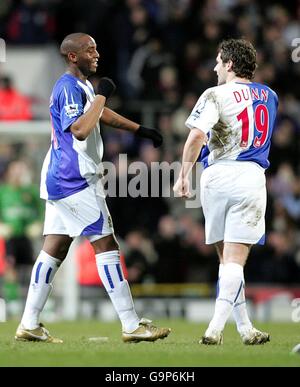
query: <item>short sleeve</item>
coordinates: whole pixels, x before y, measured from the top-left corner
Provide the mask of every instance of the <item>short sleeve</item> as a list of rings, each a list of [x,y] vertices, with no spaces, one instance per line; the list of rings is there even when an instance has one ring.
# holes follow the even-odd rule
[[[84,98],[83,93],[80,88],[76,85],[68,84],[63,85],[62,89],[59,94],[58,103],[58,107],[60,114],[61,127],[63,131],[67,130],[84,112]]]
[[[197,102],[188,118],[185,123],[186,126],[191,129],[195,127],[200,129],[207,134],[212,128],[219,120],[220,116],[219,105],[215,91],[212,89],[207,89],[200,97]]]

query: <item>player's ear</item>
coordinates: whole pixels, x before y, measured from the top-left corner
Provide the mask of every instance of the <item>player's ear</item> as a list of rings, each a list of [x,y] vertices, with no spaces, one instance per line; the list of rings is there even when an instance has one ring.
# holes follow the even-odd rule
[[[226,64],[226,70],[229,72],[234,71],[232,70],[233,64],[232,60],[229,60]]]
[[[69,52],[68,54],[68,58],[69,62],[76,63],[77,63],[77,54],[74,52]]]

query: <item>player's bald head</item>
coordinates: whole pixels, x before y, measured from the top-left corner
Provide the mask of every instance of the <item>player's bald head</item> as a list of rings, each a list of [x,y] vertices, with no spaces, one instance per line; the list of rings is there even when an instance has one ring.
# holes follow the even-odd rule
[[[62,42],[60,47],[60,51],[61,55],[65,57],[66,60],[68,60],[68,55],[71,51],[73,53],[78,53],[89,41],[93,41],[93,39],[90,35],[83,33],[79,32],[77,33],[73,33],[66,36]]]

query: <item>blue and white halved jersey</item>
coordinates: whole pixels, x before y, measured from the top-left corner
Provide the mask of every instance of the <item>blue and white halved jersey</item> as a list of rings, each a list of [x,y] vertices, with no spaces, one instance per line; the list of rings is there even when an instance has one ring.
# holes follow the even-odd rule
[[[100,125],[97,124],[85,141],[80,141],[75,138],[70,130],[71,125],[83,114],[87,111],[95,97],[94,91],[90,82],[83,83],[82,81],[70,74],[64,74],[55,84],[50,100],[50,115],[52,127],[51,145],[44,161],[41,176],[41,198],[52,200],[56,200],[67,197],[84,189],[96,181],[100,166],[103,154],[103,144],[100,132]]]
[[[259,83],[243,83],[231,81],[225,84],[207,89],[200,97],[186,122],[187,128],[199,128],[207,134],[208,138],[208,142],[201,152],[200,159],[206,167],[220,160],[229,160],[250,161],[255,162],[265,169],[269,166],[268,158],[270,147],[272,134],[275,122],[278,104],[278,98],[275,92],[267,86]]]

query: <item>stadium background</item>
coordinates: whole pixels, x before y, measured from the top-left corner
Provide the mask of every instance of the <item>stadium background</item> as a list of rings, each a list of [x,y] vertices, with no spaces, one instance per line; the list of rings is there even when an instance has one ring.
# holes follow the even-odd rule
[[[142,160],[148,165],[153,161],[179,161],[187,132],[184,122],[199,95],[208,87],[215,85],[216,78],[213,72],[217,45],[224,38],[242,36],[252,41],[257,48],[259,65],[255,81],[266,83],[278,93],[280,105],[270,156],[271,166],[267,172],[268,195],[267,224],[267,242],[265,246],[253,248],[246,268],[251,310],[257,319],[291,318],[291,301],[300,295],[300,178],[299,174],[300,74],[300,62],[292,61],[293,39],[300,38],[300,2],[229,0],[198,1],[188,0],[113,0],[2,0],[0,6],[0,36],[7,43],[6,62],[0,66],[0,191],[8,182],[8,171],[12,161],[20,160],[19,164],[14,164],[13,175],[19,174],[25,184],[31,184],[32,197],[36,197],[42,160],[49,146],[50,126],[48,115],[48,102],[53,84],[65,69],[58,52],[58,45],[66,34],[76,31],[86,32],[95,38],[101,58],[97,76],[92,78],[95,85],[100,76],[108,76],[115,80],[118,90],[109,103],[112,108],[132,119],[157,128],[163,133],[165,141],[162,148],[156,149],[124,132],[104,128],[105,160],[117,162],[119,153],[127,154],[129,161]],[[211,314],[218,262],[214,249],[204,244],[204,229],[201,209],[186,209],[180,200],[172,198],[108,198],[108,203],[121,246],[129,281],[133,284],[133,292],[137,299],[137,308],[162,317],[188,315],[191,319],[208,318]],[[96,285],[98,280],[93,275],[94,263],[87,246],[77,242],[56,281],[55,290],[46,310],[49,319],[63,318],[89,317],[98,312],[101,318],[113,318],[109,306],[101,309],[98,303],[101,292]],[[0,246],[2,257],[0,267],[0,293],[6,301],[8,318],[20,315],[32,263],[30,257],[15,261],[5,250],[3,237]],[[19,234],[30,238],[35,253],[40,249],[42,241],[40,236],[43,209],[32,198],[31,214]],[[3,214],[4,204],[0,203],[0,223],[5,224]],[[122,167],[117,178],[122,179]],[[190,309],[186,309],[188,295]],[[200,310],[197,302],[203,300]]]

